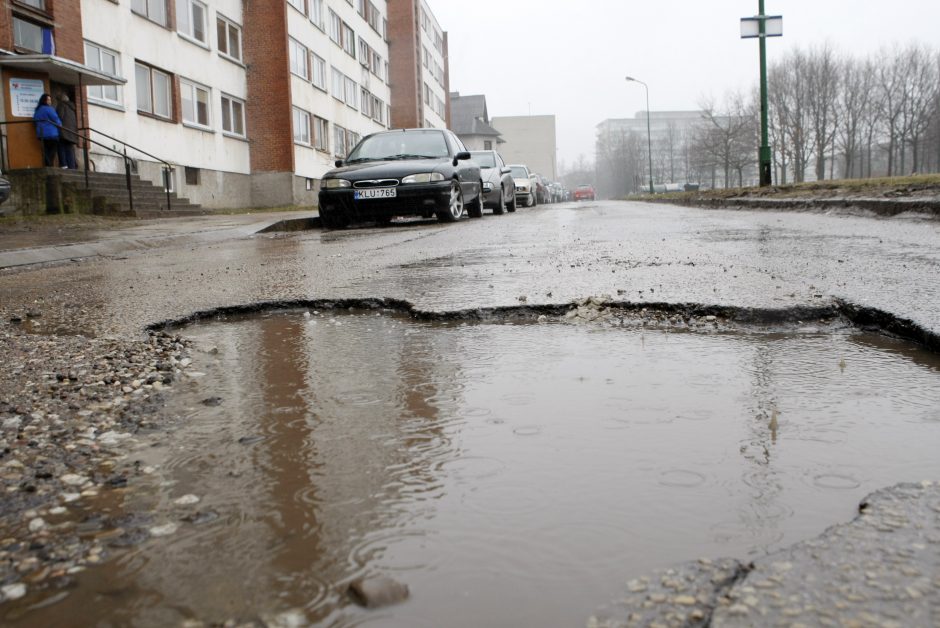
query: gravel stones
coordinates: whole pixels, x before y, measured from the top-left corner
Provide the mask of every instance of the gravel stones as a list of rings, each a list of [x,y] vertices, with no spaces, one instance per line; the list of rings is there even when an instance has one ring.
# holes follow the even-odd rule
[[[107,550],[94,539],[80,534],[80,518],[94,512],[96,499],[105,491],[119,490],[128,483],[126,474],[114,472],[138,430],[154,427],[161,419],[162,395],[177,375],[185,372],[183,362],[190,359],[188,342],[158,331],[137,339],[92,338],[70,335],[39,335],[19,326],[0,323],[0,354],[4,355],[4,368],[0,370],[0,546],[0,601],[10,601],[26,594],[19,581],[28,582],[30,589],[41,587],[106,558]]]

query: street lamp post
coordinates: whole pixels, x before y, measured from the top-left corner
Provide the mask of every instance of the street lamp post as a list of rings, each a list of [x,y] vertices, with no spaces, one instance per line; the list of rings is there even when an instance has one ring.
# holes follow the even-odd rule
[[[646,97],[646,110],[647,120],[648,142],[649,176],[649,193],[654,194],[651,143],[650,116],[648,85],[646,83],[630,76],[626,76],[625,80],[629,82],[635,82],[644,85]]]
[[[772,173],[771,152],[768,136],[768,97],[766,55],[766,37],[782,36],[782,16],[768,16],[764,14],[764,0],[759,0],[759,14],[752,18],[741,18],[741,38],[759,38],[760,70],[761,124],[761,145],[759,149],[759,183],[761,187],[770,186],[772,182]]]

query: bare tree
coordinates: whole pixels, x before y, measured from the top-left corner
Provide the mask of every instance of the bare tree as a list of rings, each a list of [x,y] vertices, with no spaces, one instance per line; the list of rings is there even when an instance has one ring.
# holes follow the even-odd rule
[[[827,42],[822,47],[812,49],[806,57],[807,102],[809,118],[812,124],[815,162],[815,172],[817,181],[825,179],[826,169],[826,154],[831,148],[835,138],[837,126],[836,121],[836,104],[840,87],[840,79],[837,62],[834,51]]]
[[[743,95],[739,92],[727,95],[722,109],[718,109],[711,101],[704,101],[701,105],[703,121],[696,134],[695,142],[702,157],[712,157],[713,168],[720,168],[723,173],[723,187],[731,187],[736,179],[731,175],[736,175],[738,185],[743,185],[744,169],[755,162],[756,148],[754,141],[754,124],[753,109],[746,103]]]
[[[837,140],[838,148],[843,156],[843,177],[862,177],[864,162],[861,152],[866,119],[871,118],[873,79],[868,62],[845,57],[840,64],[842,79],[836,105],[838,113]]]
[[[911,149],[912,165],[911,171],[917,173],[920,169],[925,140],[934,112],[934,108],[940,89],[940,74],[929,50],[919,45],[912,45],[904,53],[907,70],[906,97],[904,101],[905,110],[902,118],[904,126],[903,137]],[[902,168],[904,163],[902,154]]]

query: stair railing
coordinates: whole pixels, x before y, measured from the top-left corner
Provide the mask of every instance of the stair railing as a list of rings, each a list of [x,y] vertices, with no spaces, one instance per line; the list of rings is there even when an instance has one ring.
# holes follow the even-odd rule
[[[125,181],[128,192],[129,209],[133,213],[132,168],[133,159],[126,154],[128,148],[148,157],[154,159],[162,164],[163,182],[166,193],[167,203],[166,209],[171,210],[171,194],[170,189],[171,173],[174,168],[172,164],[152,154],[126,142],[91,127],[81,127],[76,130],[81,141],[84,159],[84,170],[85,188],[90,190],[89,173],[90,158],[89,153],[89,143],[100,147],[123,159],[125,174]],[[8,164],[7,139],[4,133],[0,133],[0,163],[4,172],[8,171]],[[124,147],[122,152],[113,147],[91,138],[89,134],[82,134],[83,131],[93,132],[120,144]],[[19,124],[34,124],[34,120],[0,120],[0,126]],[[71,134],[76,132],[66,130],[62,126],[49,122],[60,130]]]

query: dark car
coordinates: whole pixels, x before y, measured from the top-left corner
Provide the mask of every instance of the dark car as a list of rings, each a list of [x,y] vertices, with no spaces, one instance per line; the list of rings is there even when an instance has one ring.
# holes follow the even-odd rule
[[[573,197],[575,201],[586,200],[595,200],[595,192],[593,186],[586,184],[581,184],[575,189]]]
[[[0,204],[4,203],[10,197],[11,193],[11,184],[9,180],[5,177],[0,176]]]
[[[507,211],[516,212],[515,184],[510,169],[499,154],[494,150],[471,151],[471,158],[480,166],[484,192],[484,206],[492,209],[494,214],[502,214]]]
[[[466,211],[471,217],[483,216],[483,187],[480,167],[470,159],[471,155],[458,137],[448,130],[432,129],[404,129],[376,133],[363,138],[353,149],[345,160],[337,160],[336,168],[323,175],[319,196],[319,212],[323,226],[329,228],[343,228],[352,222],[371,221],[386,223],[396,216],[415,215],[429,218],[433,216],[446,223],[460,220]]]

